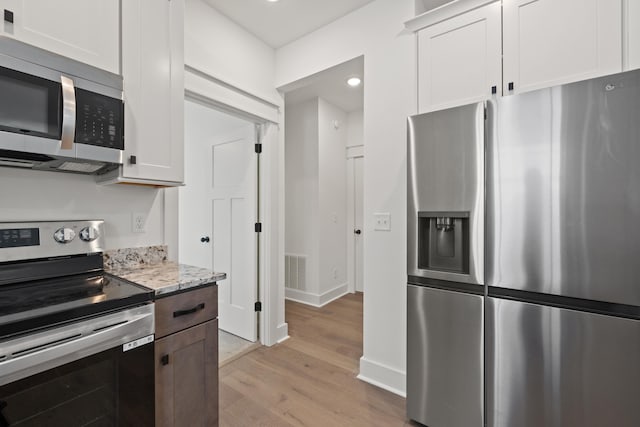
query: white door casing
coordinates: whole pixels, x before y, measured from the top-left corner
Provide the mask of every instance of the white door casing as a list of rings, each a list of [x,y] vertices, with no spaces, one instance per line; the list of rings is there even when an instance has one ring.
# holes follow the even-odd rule
[[[185,80],[185,93],[187,97],[202,104],[229,112],[236,116],[255,123],[261,123],[263,128],[262,140],[263,148],[260,175],[260,186],[261,192],[260,205],[263,228],[260,238],[260,260],[259,264],[260,284],[258,296],[262,304],[262,311],[257,314],[260,342],[268,347],[288,338],[288,326],[285,320],[284,305],[284,262],[284,219],[281,214],[284,210],[284,172],[282,166],[284,162],[284,137],[281,130],[282,120],[281,103],[267,100],[247,90],[221,81],[201,71],[195,72],[186,65]],[[179,215],[165,215],[165,238],[169,243],[169,253],[177,250]],[[171,207],[179,205],[169,191],[165,201]],[[173,252],[173,259],[177,259],[180,255]]]

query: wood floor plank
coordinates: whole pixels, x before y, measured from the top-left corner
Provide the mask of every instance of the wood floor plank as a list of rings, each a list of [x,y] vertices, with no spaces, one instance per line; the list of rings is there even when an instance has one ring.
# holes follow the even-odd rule
[[[290,339],[272,347],[262,347],[220,368],[220,425],[232,427],[241,426],[268,426],[272,427],[307,426],[413,426],[405,417],[405,399],[357,379],[359,359],[362,354],[362,294],[350,294],[335,301],[322,308],[316,308],[293,302],[286,301],[286,319],[289,325]]]

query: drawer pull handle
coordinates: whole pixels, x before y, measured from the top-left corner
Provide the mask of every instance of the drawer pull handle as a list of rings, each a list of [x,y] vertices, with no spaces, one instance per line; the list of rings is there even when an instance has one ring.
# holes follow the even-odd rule
[[[205,308],[205,303],[201,303],[196,306],[190,309],[181,310],[175,311],[173,313],[173,318],[177,317],[191,314],[196,313],[196,312]]]

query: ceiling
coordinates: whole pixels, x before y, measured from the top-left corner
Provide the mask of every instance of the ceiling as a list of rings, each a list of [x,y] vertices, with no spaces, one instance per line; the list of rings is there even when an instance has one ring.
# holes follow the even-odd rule
[[[364,85],[366,84],[364,77],[364,57],[360,56],[351,60],[338,65],[290,84],[278,89],[285,93],[285,106],[294,105],[315,98],[319,97],[338,107],[346,112],[350,112],[364,109],[363,108]],[[353,88],[347,85],[346,80],[352,76],[356,76],[362,78],[362,83],[358,88]]]
[[[278,48],[303,36],[369,3],[374,0],[280,0],[276,2],[269,2],[265,0],[204,0],[224,15],[258,37],[274,48]]]

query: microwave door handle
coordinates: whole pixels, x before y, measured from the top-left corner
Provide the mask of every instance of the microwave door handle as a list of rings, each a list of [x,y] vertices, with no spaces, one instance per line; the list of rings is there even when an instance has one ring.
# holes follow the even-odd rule
[[[73,80],[65,76],[61,76],[62,93],[63,101],[62,133],[61,138],[61,149],[69,150],[73,149],[74,140],[75,138],[76,116],[76,104],[75,89]]]

